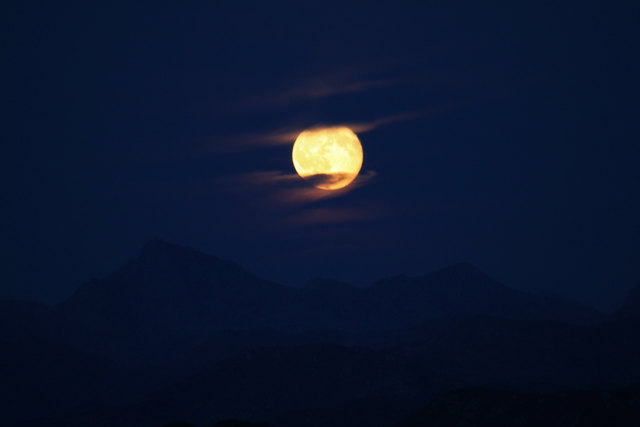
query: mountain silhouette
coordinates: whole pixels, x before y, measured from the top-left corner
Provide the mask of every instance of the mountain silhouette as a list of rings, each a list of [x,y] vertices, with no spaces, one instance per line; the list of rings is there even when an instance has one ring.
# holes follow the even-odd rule
[[[79,337],[82,332],[80,327],[75,323],[53,308],[40,303],[24,301],[0,301],[0,334],[7,336],[30,336],[53,341],[65,342],[88,338],[87,336]]]
[[[336,329],[350,331],[393,329],[427,321],[440,316],[465,316],[479,314],[513,318],[548,319],[578,322],[594,321],[602,317],[598,312],[570,301],[518,291],[502,285],[468,264],[459,264],[422,277],[395,277],[379,281],[366,288],[358,288],[326,279],[312,281],[302,289],[288,287],[256,277],[235,263],[193,250],[154,239],[145,245],[138,256],[103,280],[94,280],[84,285],[56,308],[64,315],[100,334],[103,339],[96,351],[135,367],[153,360],[157,364],[167,363],[186,349],[202,344],[213,332],[231,329],[271,328],[286,331],[304,331],[316,329]]]
[[[351,401],[333,408],[315,408],[299,411],[294,411],[274,418],[269,422],[275,427],[297,427],[301,426],[310,427],[351,427],[355,426],[372,427],[390,427],[399,420],[406,418],[420,409],[422,405],[415,401],[386,396],[376,396],[355,399]]]
[[[380,318],[402,319],[402,322],[391,322],[391,326],[398,326],[402,324],[417,323],[428,319],[425,315],[432,317],[443,316],[452,316],[487,315],[519,319],[548,319],[575,322],[589,322],[601,319],[602,315],[595,310],[587,308],[579,304],[556,297],[532,294],[509,288],[494,280],[469,263],[460,263],[420,277],[399,276],[378,281],[366,290],[379,312]]]
[[[210,427],[270,427],[269,423],[257,423],[246,421],[234,419],[230,419],[228,420],[224,420]],[[161,427],[198,427],[193,424],[181,422],[177,422],[164,425]]]
[[[628,295],[623,304],[621,308],[614,313],[613,317],[619,319],[635,319],[640,320],[640,283],[639,283],[629,291]]]
[[[71,410],[101,404],[123,403],[137,396],[141,388],[140,379],[111,361],[98,356],[84,354],[64,344],[54,343],[33,335],[8,334],[2,331],[0,337],[0,411],[3,425],[8,425],[26,417],[49,417],[60,416]]]
[[[151,361],[163,363],[185,348],[197,343],[213,330],[254,327],[259,325],[280,326],[290,320],[282,315],[291,311],[290,307],[295,307],[293,289],[258,278],[234,263],[187,248],[154,239],[144,246],[138,257],[102,280],[95,280],[83,286],[57,308],[66,315],[102,334],[105,347],[101,350],[112,357],[137,365]]]
[[[550,393],[525,393],[500,390],[472,389],[450,392],[434,400],[418,412],[394,427],[447,427],[451,426],[470,427],[537,427],[541,426],[560,427],[572,426],[581,427],[627,427],[640,425],[640,387],[626,389],[581,391]]]
[[[108,426],[116,424],[122,427],[152,427],[164,424],[169,420],[184,419],[199,426],[234,417],[249,420],[267,420],[291,412],[297,412],[315,408],[332,408],[359,398],[387,396],[418,401],[424,401],[461,384],[443,376],[431,373],[427,368],[413,365],[397,353],[360,348],[352,348],[326,343],[283,348],[276,347],[252,351],[215,363],[207,371],[152,393],[136,404],[70,417],[61,418],[55,422],[48,421],[46,425],[72,427],[90,424],[94,427]]]
[[[185,351],[177,356],[172,362],[172,366],[177,370],[178,376],[185,377],[206,370],[214,363],[233,356],[247,353],[254,350],[272,347],[290,347],[318,343],[331,343],[349,345],[354,345],[366,341],[369,337],[361,337],[345,332],[337,330],[314,330],[302,332],[291,332],[272,329],[250,329],[248,330],[226,330],[214,332],[201,344]]]
[[[438,371],[447,373],[458,378],[464,378],[470,383],[477,385],[493,385],[542,389],[569,387],[601,387],[629,385],[640,381],[640,341],[637,337],[637,324],[628,322],[610,322],[587,325],[580,325],[544,320],[520,320],[475,316],[453,324],[435,338],[425,342],[417,342],[403,348],[407,353]]]
[[[0,383],[0,404],[8,422],[26,426],[159,426],[179,419],[202,426],[235,418],[281,426],[348,425],[391,426],[441,393],[463,387],[499,387],[510,390],[545,391],[574,388],[604,388],[626,386],[640,382],[638,325],[638,287],[632,291],[620,310],[608,318],[590,308],[560,298],[518,291],[499,283],[468,263],[460,263],[420,277],[398,276],[380,280],[365,288],[329,279],[313,279],[301,288],[288,287],[257,277],[235,263],[156,239],[145,245],[138,256],[104,279],[87,282],[65,301],[55,306],[15,301],[0,301],[0,338],[5,352],[0,357],[0,372],[7,380]]]
[[[306,282],[303,288],[306,291],[320,294],[325,293],[333,295],[341,294],[344,296],[354,295],[358,294],[359,289],[356,287],[347,283],[328,278],[314,278]]]

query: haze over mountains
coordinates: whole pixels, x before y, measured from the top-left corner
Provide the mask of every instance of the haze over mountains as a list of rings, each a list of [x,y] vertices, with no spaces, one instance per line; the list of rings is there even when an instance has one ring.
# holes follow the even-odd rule
[[[89,282],[63,303],[53,307],[9,300],[0,303],[0,339],[3,343],[0,409],[8,423],[38,426],[111,425],[154,427],[179,419],[205,426],[229,417],[271,422],[274,426],[315,425],[393,425],[443,392],[465,387],[488,386],[520,390],[549,391],[570,388],[594,388],[630,386],[640,381],[639,285],[620,310],[611,317],[569,300],[517,291],[500,284],[469,264],[458,264],[421,277],[401,276],[383,279],[363,289],[328,279],[314,279],[300,290],[259,278],[232,262],[156,239],[144,246],[139,256],[104,279]]]

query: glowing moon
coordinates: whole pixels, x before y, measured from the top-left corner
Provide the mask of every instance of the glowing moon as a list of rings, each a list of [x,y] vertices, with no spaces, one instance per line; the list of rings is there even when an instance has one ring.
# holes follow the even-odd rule
[[[334,190],[342,188],[350,184],[357,176],[361,168],[363,160],[363,152],[361,144],[357,136],[350,128],[338,127],[311,129],[301,132],[294,143],[292,154],[293,164],[298,174],[317,188],[328,190]]]

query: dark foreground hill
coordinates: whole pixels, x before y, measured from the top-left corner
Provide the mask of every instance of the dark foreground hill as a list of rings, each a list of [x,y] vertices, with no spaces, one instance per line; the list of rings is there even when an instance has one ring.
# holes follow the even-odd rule
[[[2,353],[0,357],[0,410],[2,421],[6,425],[34,414],[62,415],[72,408],[78,408],[98,402],[105,403],[119,402],[124,397],[130,394],[130,379],[126,372],[110,361],[80,353],[60,344],[55,344],[28,337],[19,338],[15,337],[0,336],[0,346]]]
[[[257,423],[246,421],[234,419],[224,420],[210,427],[270,427],[269,423],[263,423],[257,422]],[[167,424],[161,427],[198,427],[192,424],[183,422],[177,422],[173,423]]]
[[[385,351],[345,347],[332,344],[312,344],[287,348],[272,348],[254,351],[216,363],[208,371],[171,386],[150,394],[135,404],[102,409],[33,425],[69,427],[92,425],[96,427],[117,425],[123,427],[154,427],[175,419],[183,419],[201,426],[234,417],[250,420],[268,420],[293,412],[301,412],[314,408],[332,408],[347,404],[357,399],[384,398],[423,402],[446,390],[459,387],[459,382],[431,372],[426,367],[412,364],[401,355]]]
[[[589,325],[580,325],[542,320],[518,320],[479,316],[474,316],[451,324],[435,338],[423,341],[417,341],[402,347],[407,355],[438,370],[476,385],[522,386],[531,389],[540,388],[577,387],[590,388],[626,385],[640,381],[640,322],[632,320],[624,321],[612,321]]]
[[[621,308],[614,313],[613,318],[621,320],[622,319],[640,319],[640,282],[636,286],[631,289]]]
[[[462,390],[448,393],[432,401],[417,413],[400,423],[395,427],[448,427],[452,426],[467,427],[535,427],[545,426],[550,427],[630,427],[640,425],[640,388],[594,391],[576,391],[552,393],[526,393],[495,390],[475,389]]]
[[[365,424],[354,418],[351,412],[337,412],[333,418],[323,418],[323,413],[308,414],[313,418],[304,418],[299,414],[294,424],[288,424],[286,419],[263,424],[264,426],[283,427],[291,427],[295,426],[316,427],[330,425],[334,427],[363,426],[371,427],[380,425],[398,427],[534,427],[546,426],[553,427],[631,427],[640,425],[640,387],[621,389],[573,391],[568,391],[553,393],[530,393],[483,389],[464,389],[447,393],[434,399],[428,404],[399,423],[378,424],[376,420],[384,419],[385,401],[370,402],[365,406],[360,406],[359,410],[383,416]],[[166,427],[196,427],[192,425],[176,425]],[[238,426],[254,424],[238,422]],[[222,423],[213,427],[222,427]]]
[[[138,397],[155,380],[131,371],[102,356],[83,352],[71,344],[92,339],[89,333],[49,307],[40,304],[17,301],[0,301],[0,425],[8,425],[21,419],[43,416],[59,416],[75,410],[83,410],[94,405],[122,403]]]

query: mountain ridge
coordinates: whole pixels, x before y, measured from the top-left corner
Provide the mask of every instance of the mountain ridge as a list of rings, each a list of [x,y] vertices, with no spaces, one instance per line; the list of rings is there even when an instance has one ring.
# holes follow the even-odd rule
[[[152,357],[161,365],[188,348],[198,346],[212,333],[219,330],[266,328],[298,332],[315,329],[338,329],[352,332],[399,328],[423,322],[439,316],[462,316],[480,314],[518,318],[544,318],[581,323],[599,320],[601,315],[596,311],[576,303],[527,293],[504,286],[468,263],[461,263],[418,277],[398,276],[380,280],[368,287],[360,288],[330,279],[312,281],[304,288],[293,288],[260,278],[237,264],[187,247],[172,244],[159,239],[153,239],[142,248],[138,257],[126,263],[104,279],[90,281],[55,308],[64,315],[104,335],[103,346],[100,350],[119,360],[136,364]]]
[[[631,288],[626,297],[621,307],[613,313],[612,317],[615,319],[635,319],[640,320],[640,282]]]
[[[637,321],[624,316],[607,318],[585,307],[552,296],[529,294],[503,285],[469,263],[459,263],[422,276],[395,276],[381,279],[365,289],[329,279],[312,280],[305,288],[292,288],[254,276],[237,263],[156,239],[144,246],[137,257],[120,267],[105,279],[88,281],[68,300],[56,306],[17,301],[0,301],[0,337],[13,348],[6,358],[8,368],[22,361],[24,355],[40,355],[21,372],[29,389],[38,391],[39,376],[46,372],[38,359],[58,361],[63,368],[50,371],[62,379],[65,368],[78,377],[70,380],[69,390],[74,393],[94,378],[114,377],[113,393],[89,395],[86,399],[69,398],[70,404],[97,405],[98,412],[76,413],[69,419],[79,425],[96,425],[87,421],[117,416],[120,410],[99,405],[119,401],[117,386],[151,393],[123,409],[132,426],[142,425],[135,420],[168,421],[184,413],[197,422],[211,422],[206,417],[244,416],[265,419],[273,417],[292,423],[337,404],[331,417],[346,413],[357,418],[358,407],[374,400],[393,402],[399,416],[418,398],[421,406],[430,394],[462,386],[501,384],[516,389],[540,389],[558,387],[617,386],[640,378],[636,361],[640,351],[637,341]],[[34,400],[34,414],[60,416],[48,400]],[[334,399],[314,394],[318,384],[327,393],[337,383],[349,391]],[[235,409],[218,403],[213,413],[206,395],[213,399],[222,399],[233,392]],[[89,379],[62,363],[65,354],[87,369]],[[288,408],[292,393],[307,396]],[[633,291],[623,307],[636,307]],[[263,406],[264,399],[272,399],[278,410]],[[242,399],[246,392],[252,395],[249,405]],[[60,426],[70,426],[62,416]],[[167,402],[174,407],[163,413]],[[31,365],[37,375],[28,376]],[[12,393],[5,387],[0,393]]]

